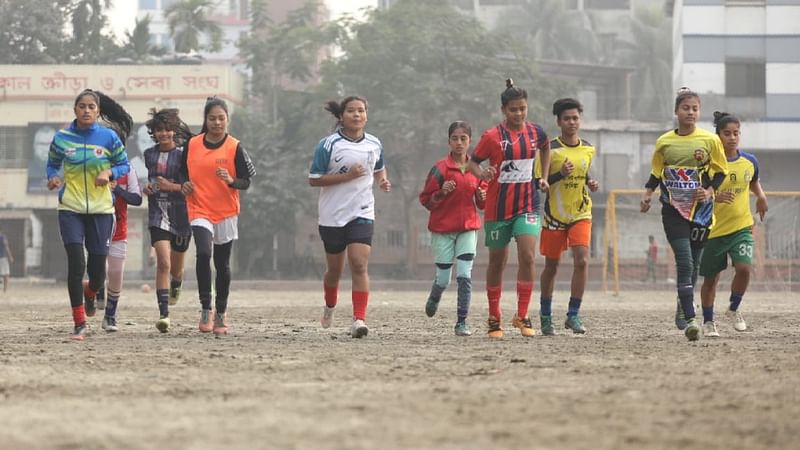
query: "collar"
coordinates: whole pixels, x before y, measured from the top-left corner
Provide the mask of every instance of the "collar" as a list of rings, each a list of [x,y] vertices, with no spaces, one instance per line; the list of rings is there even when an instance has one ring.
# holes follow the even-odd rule
[[[739,149],[737,149],[736,154],[734,157],[727,157],[726,155],[726,160],[729,162],[733,162],[737,160],[741,157],[741,153]]]
[[[452,155],[449,151],[445,159],[445,163],[448,168],[461,169],[462,166],[453,159]],[[470,153],[466,154],[466,163],[468,164],[471,157]]]
[[[90,127],[86,128],[79,128],[77,125],[77,119],[74,119],[70,125],[69,130],[76,133],[81,134],[88,134],[97,130],[101,126],[97,122],[93,123]]]
[[[570,148],[576,148],[581,146],[583,142],[581,138],[579,136],[578,139],[578,143],[575,145],[571,145],[566,143],[562,138],[563,137],[559,135],[556,139],[558,140],[558,142],[562,144],[562,146]]]
[[[355,140],[351,138],[344,133],[341,128],[337,129],[337,133],[344,139],[350,142],[356,143],[360,143],[364,140],[366,136],[366,132],[364,132],[360,138]]]

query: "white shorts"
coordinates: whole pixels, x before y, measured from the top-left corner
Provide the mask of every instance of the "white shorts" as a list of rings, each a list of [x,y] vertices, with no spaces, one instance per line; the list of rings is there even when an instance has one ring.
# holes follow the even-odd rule
[[[218,245],[222,245],[238,239],[238,216],[234,216],[225,219],[217,224],[212,224],[208,219],[200,218],[192,220],[190,224],[192,226],[198,226],[209,230],[212,234],[213,244]]]
[[[113,257],[121,259],[125,259],[127,255],[127,240],[121,240],[119,241],[111,241],[109,248],[109,257]]]
[[[6,276],[10,275],[9,263],[7,257],[1,257],[0,260],[0,276]]]

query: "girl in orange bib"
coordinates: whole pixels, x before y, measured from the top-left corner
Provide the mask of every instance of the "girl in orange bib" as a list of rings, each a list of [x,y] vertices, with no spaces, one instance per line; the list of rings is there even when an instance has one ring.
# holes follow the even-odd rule
[[[183,154],[182,172],[186,181],[182,186],[182,191],[186,197],[188,216],[196,246],[196,272],[199,296],[202,308],[199,326],[201,332],[213,332],[218,335],[227,334],[226,310],[231,278],[230,259],[233,243],[238,237],[238,216],[240,211],[239,190],[247,190],[250,185],[250,178],[255,175],[255,169],[249,157],[239,141],[227,133],[229,118],[227,106],[223,100],[213,97],[206,102],[204,110],[204,121],[201,134],[190,138]],[[215,284],[216,288],[215,313],[211,310],[211,261],[212,255],[216,272]]]

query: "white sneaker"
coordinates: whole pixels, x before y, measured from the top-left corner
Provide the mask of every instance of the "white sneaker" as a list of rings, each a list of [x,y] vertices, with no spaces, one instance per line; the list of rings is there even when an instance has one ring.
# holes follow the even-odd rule
[[[716,325],[714,321],[709,321],[711,322],[705,322],[703,325],[703,335],[706,337],[720,337],[720,335],[717,330]]]
[[[335,307],[329,307],[326,305],[323,310],[323,314],[321,320],[321,324],[323,328],[329,328],[332,324],[334,312]]]
[[[367,336],[368,332],[368,328],[363,320],[354,320],[351,329],[351,336],[354,338],[361,338]]]
[[[727,319],[731,321],[735,330],[741,332],[747,330],[747,326],[740,311],[734,311],[728,310],[725,314]]]

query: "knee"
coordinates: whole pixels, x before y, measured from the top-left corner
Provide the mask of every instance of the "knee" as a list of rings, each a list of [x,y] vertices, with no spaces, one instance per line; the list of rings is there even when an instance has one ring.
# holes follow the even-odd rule
[[[518,255],[518,259],[520,266],[531,267],[534,265],[535,258],[533,250],[529,251],[520,251]]]
[[[363,275],[367,273],[368,267],[368,261],[365,257],[365,259],[360,259],[351,261],[350,265],[350,269],[353,274]]]
[[[584,270],[587,268],[588,264],[588,257],[585,255],[578,255],[574,257],[574,268],[577,270]]]
[[[744,264],[742,265],[736,265],[735,268],[735,276],[740,277],[750,277],[752,271],[752,267],[750,265]]]

